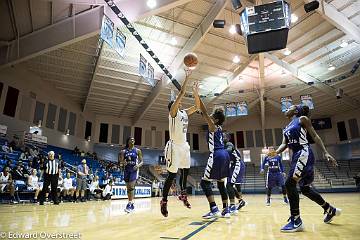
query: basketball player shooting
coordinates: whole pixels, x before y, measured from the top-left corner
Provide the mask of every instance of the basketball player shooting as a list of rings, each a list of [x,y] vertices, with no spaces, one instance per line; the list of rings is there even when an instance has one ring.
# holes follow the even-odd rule
[[[165,149],[165,156],[167,163],[168,176],[165,181],[163,191],[163,196],[160,204],[161,212],[164,217],[168,217],[168,212],[167,207],[168,199],[167,199],[169,191],[179,169],[180,169],[180,183],[181,193],[178,197],[179,200],[183,202],[184,206],[190,209],[191,207],[190,203],[188,202],[186,190],[187,182],[187,177],[189,173],[190,165],[190,147],[187,141],[186,137],[188,125],[188,117],[197,111],[195,105],[187,109],[182,109],[181,102],[185,94],[186,86],[189,80],[190,72],[186,70],[186,77],[183,83],[180,91],[175,101],[171,101],[168,106],[169,112],[169,131],[170,139],[167,143]]]

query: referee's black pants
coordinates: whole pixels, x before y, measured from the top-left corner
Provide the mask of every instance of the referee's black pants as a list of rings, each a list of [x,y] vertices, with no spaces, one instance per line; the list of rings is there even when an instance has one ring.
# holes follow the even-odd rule
[[[57,190],[58,185],[58,181],[59,175],[57,174],[46,174],[45,172],[44,177],[44,181],[42,190],[40,193],[39,198],[39,202],[42,203],[44,202],[46,193],[47,193],[50,185],[51,185],[51,191],[50,195],[55,203],[58,203]]]

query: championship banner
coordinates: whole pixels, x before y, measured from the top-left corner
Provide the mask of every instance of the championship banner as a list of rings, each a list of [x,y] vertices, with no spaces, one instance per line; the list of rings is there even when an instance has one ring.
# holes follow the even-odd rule
[[[7,133],[7,126],[4,125],[0,125],[0,135],[6,135]]]
[[[248,106],[246,102],[244,101],[237,104],[237,116],[247,116],[248,114]]]
[[[309,109],[314,109],[314,106],[313,101],[311,95],[302,95],[300,96],[301,102],[301,103],[304,107],[305,106],[309,107]]]
[[[100,36],[100,37],[112,47],[113,47],[113,36],[114,24],[108,17],[104,15],[101,29]]]
[[[237,104],[235,103],[229,103],[227,104],[226,105],[226,111],[225,113],[226,117],[233,117],[237,116]]]
[[[114,44],[114,49],[123,59],[125,50],[126,42],[126,36],[118,29],[116,29],[116,34]]]
[[[112,195],[111,199],[126,199],[128,198],[127,194],[127,190],[125,185],[114,185],[116,186],[112,186]],[[151,186],[135,186],[135,197],[138,198],[144,198],[151,197],[151,193],[152,191]]]
[[[292,98],[291,96],[287,96],[285,97],[281,97],[281,110],[282,112],[286,112],[286,110],[290,108],[293,104]]]
[[[147,77],[146,79],[149,84],[153,87],[155,86],[154,73],[154,68],[150,65],[152,64],[148,63],[147,72]]]
[[[146,78],[147,76],[147,60],[141,55],[143,54],[140,54],[139,67],[139,73],[142,77]]]

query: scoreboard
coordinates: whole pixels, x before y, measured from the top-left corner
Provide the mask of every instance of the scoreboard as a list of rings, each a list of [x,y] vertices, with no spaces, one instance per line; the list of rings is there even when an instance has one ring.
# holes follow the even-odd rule
[[[291,22],[291,14],[289,4],[285,1],[276,1],[261,5],[248,7],[243,10],[240,15],[241,21],[241,28],[248,45],[249,54],[268,51],[281,49],[286,47],[288,30],[289,30]]]

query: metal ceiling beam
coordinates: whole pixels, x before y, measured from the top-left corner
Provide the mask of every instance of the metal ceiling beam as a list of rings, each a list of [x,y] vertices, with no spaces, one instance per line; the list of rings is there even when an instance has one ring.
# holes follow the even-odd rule
[[[320,5],[318,9],[315,10],[325,19],[334,26],[353,38],[353,39],[359,43],[360,43],[360,28],[358,27],[352,22],[342,13],[337,10],[336,7],[331,4],[329,4],[324,1],[319,1]],[[309,2],[312,0],[305,0],[305,2]]]
[[[276,64],[282,67],[288,71],[295,77],[301,81],[307,83],[311,82],[315,84],[311,85],[311,86],[324,93],[330,96],[335,98],[336,96],[336,88],[330,86],[324,83],[318,79],[310,75],[298,68],[284,61],[273,55],[268,53],[264,53],[265,57],[269,59]],[[357,100],[344,94],[342,98],[340,100],[344,102],[346,104],[356,109],[360,107],[360,102]]]
[[[251,55],[248,61],[244,63],[238,68],[235,71],[228,79],[228,83],[227,87],[211,99],[206,105],[210,105],[214,103],[214,101],[218,99],[220,97],[228,90],[229,90],[231,82],[237,79],[238,79],[239,76],[248,66],[256,57],[258,55]]]
[[[0,53],[0,56],[7,56],[0,58],[0,69],[13,65],[45,53],[93,36],[99,33],[101,27],[104,11],[104,7],[101,6],[79,14],[72,18],[68,18],[64,20],[19,38],[19,41],[15,41],[9,42],[9,46],[6,48],[0,48],[0,51],[4,51],[9,52],[8,57],[6,53],[4,55]],[[74,22],[75,20],[75,28],[74,26]]]
[[[191,36],[184,46],[177,55],[169,68],[171,70],[176,72],[182,66],[184,57],[187,53],[193,51],[196,47],[202,40],[206,34],[210,29],[214,20],[221,12],[224,8],[226,4],[226,0],[217,0],[215,4],[201,23]],[[133,119],[133,124],[137,123],[146,113],[150,109],[152,105],[160,94],[162,90],[164,90],[168,85],[168,80],[163,78],[159,81]],[[177,73],[175,78],[178,79],[179,75],[184,74],[180,71]]]
[[[132,22],[150,16],[155,15],[168,10],[187,3],[193,0],[156,0],[157,4],[154,9],[150,9],[147,5],[147,0],[114,0],[114,1],[131,23]],[[105,0],[42,0],[47,1],[66,4],[87,5],[106,5]],[[105,9],[105,14],[109,16],[116,24],[119,20],[111,10],[112,9]]]
[[[264,131],[265,127],[265,103],[264,99],[265,87],[265,73],[264,58],[264,54],[260,52],[259,57],[259,94],[260,100],[261,118],[261,123],[262,131]]]

